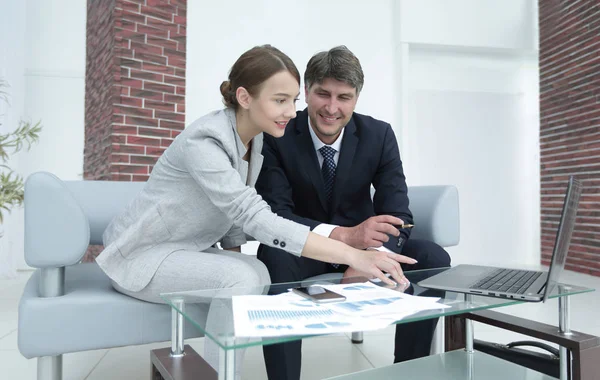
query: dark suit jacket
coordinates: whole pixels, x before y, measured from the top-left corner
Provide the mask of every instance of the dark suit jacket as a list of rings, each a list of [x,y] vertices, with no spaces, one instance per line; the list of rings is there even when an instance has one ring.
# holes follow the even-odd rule
[[[412,215],[410,211],[406,184],[396,138],[389,124],[355,112],[345,128],[337,168],[331,206],[327,204],[323,180],[317,157],[309,130],[307,110],[298,113],[296,118],[289,122],[284,136],[278,139],[265,134],[263,149],[264,163],[255,187],[258,192],[278,215],[309,226],[311,230],[322,222],[347,227],[356,226],[372,216],[384,214],[400,217],[405,223],[413,223]],[[385,245],[397,252],[397,239],[393,238]],[[401,234],[405,240],[409,237],[410,229],[402,229]],[[372,201],[370,193],[371,183],[376,191]]]

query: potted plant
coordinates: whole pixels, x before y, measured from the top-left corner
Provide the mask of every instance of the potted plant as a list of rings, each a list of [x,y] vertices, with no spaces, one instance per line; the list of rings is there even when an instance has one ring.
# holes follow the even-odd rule
[[[9,154],[13,154],[25,148],[29,150],[32,144],[38,141],[41,126],[39,121],[34,124],[28,121],[21,120],[18,127],[14,131],[4,134],[0,134],[0,234],[0,238],[3,234],[3,229],[1,225],[4,219],[4,212],[10,212],[11,209],[22,204],[24,196],[24,189],[23,178],[14,172],[7,164],[9,158]],[[9,105],[7,91],[8,85],[6,81],[0,78],[0,100]],[[0,127],[2,126],[0,121]]]

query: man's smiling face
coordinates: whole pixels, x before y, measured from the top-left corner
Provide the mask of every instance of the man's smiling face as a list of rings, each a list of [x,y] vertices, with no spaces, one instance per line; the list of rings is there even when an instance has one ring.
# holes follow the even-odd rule
[[[330,78],[326,78],[322,83],[315,83],[309,88],[305,88],[305,94],[311,125],[316,134],[322,142],[329,145],[335,141],[352,116],[357,102],[358,96],[356,89],[344,82]]]

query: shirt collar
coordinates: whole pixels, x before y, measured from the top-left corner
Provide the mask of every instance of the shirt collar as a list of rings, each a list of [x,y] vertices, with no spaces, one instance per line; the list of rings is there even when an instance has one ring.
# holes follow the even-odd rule
[[[308,119],[308,126],[311,137],[315,150],[318,152],[320,148],[328,144],[323,143],[318,137],[314,131],[311,125],[310,116]],[[329,146],[334,149],[339,153],[341,148],[341,145],[344,133],[345,127],[342,129],[340,134],[334,143],[330,145]]]

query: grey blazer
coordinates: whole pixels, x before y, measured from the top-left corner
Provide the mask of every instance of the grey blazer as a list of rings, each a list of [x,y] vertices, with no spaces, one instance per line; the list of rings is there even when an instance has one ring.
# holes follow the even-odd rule
[[[262,134],[253,139],[249,163],[243,160],[246,150],[236,131],[235,111],[226,109],[208,114],[188,126],[173,142],[157,162],[145,187],[127,207],[124,212],[110,223],[103,236],[105,249],[95,260],[108,276],[120,286],[130,291],[139,291],[148,284],[163,260],[171,253],[178,250],[202,251],[220,241],[223,248],[238,246],[246,242],[245,234],[252,236],[261,243],[280,248],[299,256],[310,232],[308,227],[277,216],[255,191],[254,185],[262,167]]]

